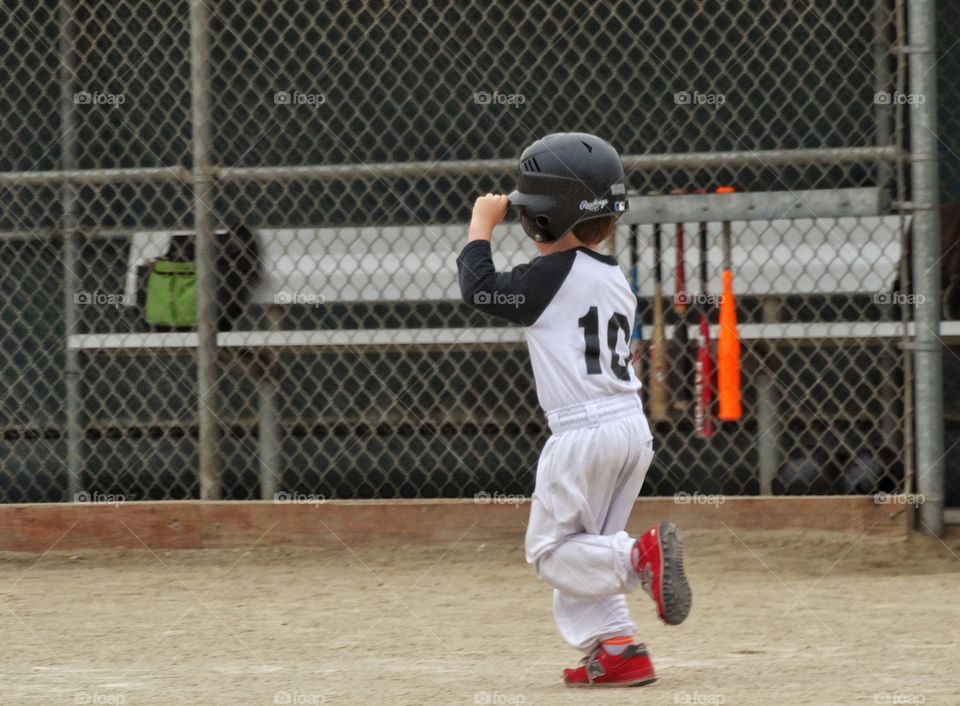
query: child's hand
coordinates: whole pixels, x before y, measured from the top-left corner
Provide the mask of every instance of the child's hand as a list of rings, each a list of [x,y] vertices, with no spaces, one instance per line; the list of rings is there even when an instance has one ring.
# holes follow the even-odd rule
[[[491,240],[493,228],[503,220],[509,204],[508,197],[504,195],[495,195],[489,193],[475,200],[469,231],[469,240]]]

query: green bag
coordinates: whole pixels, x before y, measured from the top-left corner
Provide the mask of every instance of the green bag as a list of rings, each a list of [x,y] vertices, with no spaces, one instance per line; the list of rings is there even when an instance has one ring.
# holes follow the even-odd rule
[[[146,320],[150,325],[178,328],[192,328],[196,326],[197,318],[197,297],[196,266],[194,262],[179,262],[167,260],[155,260],[148,277],[147,285],[145,315]]]

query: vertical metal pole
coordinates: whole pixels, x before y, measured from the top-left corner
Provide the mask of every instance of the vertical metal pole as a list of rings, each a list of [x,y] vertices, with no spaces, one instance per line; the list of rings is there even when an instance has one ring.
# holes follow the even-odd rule
[[[913,368],[914,362],[910,338],[910,326],[912,322],[912,312],[906,298],[902,298],[900,305],[902,332],[899,346],[902,356],[900,362],[903,368],[903,400],[902,415],[904,472],[903,493],[909,495],[915,493],[915,452],[914,433],[915,417]],[[901,254],[899,266],[900,289],[904,292],[912,291],[911,268],[907,261],[909,237],[906,215],[907,187],[905,152],[905,134],[904,105],[897,104],[895,112],[895,139],[898,155],[895,163],[897,212],[899,223]],[[905,0],[895,0],[896,85],[896,92],[903,95],[906,91],[906,70],[905,53],[901,50],[906,44]],[[916,526],[917,513],[915,504],[908,504],[904,528],[908,539]]]
[[[892,23],[892,14],[888,0],[875,0],[872,15],[872,25],[874,40],[872,48],[872,55],[875,80],[875,93],[889,93],[893,87],[894,77],[890,69],[891,52],[890,35]],[[892,102],[875,102],[876,134],[876,143],[878,147],[889,147],[893,142],[893,106]],[[876,166],[878,187],[889,185],[893,175],[893,171],[889,163],[879,160]]]
[[[198,391],[199,465],[200,499],[218,499],[220,495],[218,402],[216,392],[217,379],[216,280],[215,262],[216,256],[213,227],[211,176],[210,65],[208,5],[205,0],[190,0],[191,114],[193,167],[192,175],[196,245],[198,312],[197,385]]]
[[[273,500],[277,494],[281,471],[280,439],[279,435],[277,405],[278,387],[275,366],[275,353],[266,349],[261,355],[257,383],[259,410],[258,432],[259,450],[258,448],[261,500]],[[270,330],[279,330],[282,315],[277,306],[271,305],[266,308]]]
[[[67,498],[74,501],[82,488],[82,446],[79,387],[80,381],[80,352],[67,346],[70,335],[77,333],[78,316],[76,299],[80,286],[78,274],[78,226],[76,212],[76,185],[65,183],[62,190],[62,213],[64,283],[63,298],[65,329],[65,364],[64,377],[65,387]],[[59,39],[60,129],[61,169],[68,170],[76,169],[75,110],[75,66],[74,33],[71,0],[62,0],[58,3]]]
[[[272,363],[269,359],[264,362],[257,384],[259,409],[258,430],[260,468],[259,466],[261,500],[273,500],[277,494],[280,469],[279,437],[277,426],[278,419],[276,408],[277,386]],[[266,357],[271,356],[267,352]]]
[[[777,431],[776,402],[773,378],[765,371],[757,375],[758,403],[757,413],[759,438],[758,445],[759,484],[760,495],[768,496],[773,494],[773,481],[776,475],[777,463],[777,449],[778,435]]]
[[[922,97],[923,102],[910,108],[911,172],[913,213],[913,291],[917,296],[915,319],[916,331],[915,339],[916,471],[917,491],[926,499],[920,510],[920,521],[925,532],[941,536],[944,525],[944,495],[942,365],[942,352],[939,338],[941,293],[939,264],[940,248],[936,73],[935,68],[935,6],[933,0],[910,0],[908,4],[909,72],[911,94]]]
[[[757,377],[758,399],[757,407],[758,429],[758,459],[760,495],[773,495],[773,483],[779,463],[778,453],[780,429],[779,422],[777,385],[775,380],[776,370],[770,371],[765,364]],[[763,322],[768,323],[776,323],[780,321],[780,297],[767,296],[763,301]],[[758,344],[755,349],[757,356],[764,356],[776,349],[765,344]]]

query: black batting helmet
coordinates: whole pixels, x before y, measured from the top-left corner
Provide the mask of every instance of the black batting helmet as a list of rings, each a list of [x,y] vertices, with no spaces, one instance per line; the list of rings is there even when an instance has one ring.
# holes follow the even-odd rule
[[[586,133],[554,133],[541,138],[526,148],[521,155],[517,190],[508,195],[510,203],[520,208],[521,222],[528,236],[538,242],[549,243],[560,239],[577,224],[584,221],[611,215],[617,216],[628,209],[628,205],[623,168],[618,152],[605,140]]]

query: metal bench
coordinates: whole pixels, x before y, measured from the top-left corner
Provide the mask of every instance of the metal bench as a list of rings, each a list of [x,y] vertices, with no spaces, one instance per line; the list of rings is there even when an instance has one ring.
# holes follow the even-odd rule
[[[638,225],[707,222],[715,234],[722,221],[730,221],[739,237],[733,252],[737,295],[839,294],[883,291],[892,279],[900,256],[900,217],[888,215],[890,206],[885,191],[876,187],[837,190],[655,196],[632,196],[623,224]],[[309,292],[319,301],[409,300],[412,292],[422,299],[454,299],[459,297],[453,260],[463,243],[464,226],[262,230],[265,278],[253,297],[255,303],[274,309],[297,301],[293,294]],[[217,334],[218,347],[229,349],[294,349],[383,346],[517,346],[524,341],[520,327],[442,328],[235,331]],[[891,321],[859,321],[853,322],[743,323],[738,332],[744,341],[803,342],[885,341],[914,336],[914,325]],[[66,345],[79,352],[122,351],[131,354],[182,350],[197,347],[197,333],[110,333],[72,334]],[[274,381],[266,374],[258,381],[261,487],[264,497],[271,497],[279,471]],[[832,219],[855,219],[863,228],[843,227],[847,238],[823,257],[824,271],[810,274],[800,288],[788,273],[796,244],[789,241],[816,232],[827,245]],[[531,251],[518,225],[505,225],[494,248],[498,266],[507,267],[529,260]],[[131,268],[141,258],[162,253],[167,233],[136,233],[132,241]],[[942,322],[940,337],[960,341],[960,322]],[[642,278],[641,297],[653,295],[651,278]],[[719,248],[712,249],[711,265],[719,269]],[[769,223],[761,232],[747,226],[757,220]],[[772,478],[772,468],[761,468],[761,477]],[[877,261],[890,263],[888,269],[877,272]],[[757,247],[768,251],[752,258],[748,255]],[[663,259],[672,262],[673,252],[667,247]],[[620,252],[621,264],[630,268],[624,253]],[[696,340],[695,327],[690,326],[690,340]],[[363,273],[366,279],[357,282],[354,273]]]

